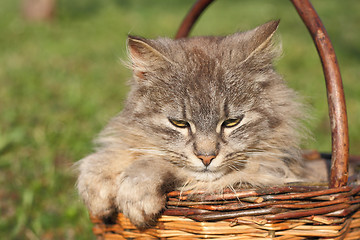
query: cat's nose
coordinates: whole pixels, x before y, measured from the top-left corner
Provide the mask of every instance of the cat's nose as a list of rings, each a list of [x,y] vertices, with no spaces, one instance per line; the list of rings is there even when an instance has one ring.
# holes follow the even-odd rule
[[[197,156],[203,163],[206,167],[212,162],[212,160],[216,158],[216,156],[212,155],[197,155]]]

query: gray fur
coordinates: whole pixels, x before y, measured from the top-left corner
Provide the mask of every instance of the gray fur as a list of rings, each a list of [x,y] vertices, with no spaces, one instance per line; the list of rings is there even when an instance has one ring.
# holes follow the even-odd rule
[[[280,53],[280,46],[274,44],[272,37],[278,25],[278,21],[272,21],[252,30],[223,37],[198,37],[176,40],[161,38],[153,40],[129,36],[128,43],[130,61],[129,65],[134,73],[131,89],[123,111],[109,122],[98,138],[96,152],[78,162],[80,173],[77,186],[81,196],[93,214],[97,216],[107,216],[116,211],[122,211],[137,227],[145,227],[155,219],[158,214],[165,206],[165,195],[167,191],[176,190],[202,189],[211,192],[220,191],[224,188],[238,186],[266,186],[301,180],[303,173],[302,162],[299,147],[302,137],[303,107],[294,91],[288,88],[279,74],[274,70],[273,61]],[[174,126],[168,119],[183,120],[189,122],[189,127],[181,128]],[[226,119],[242,119],[238,125],[227,128],[223,126]],[[199,158],[199,155],[216,156],[207,167]]]

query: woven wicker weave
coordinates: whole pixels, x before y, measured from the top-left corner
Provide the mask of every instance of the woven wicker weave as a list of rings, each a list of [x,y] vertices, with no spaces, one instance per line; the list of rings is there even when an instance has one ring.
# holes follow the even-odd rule
[[[100,239],[169,239],[173,240],[198,239],[276,239],[280,240],[291,239],[337,239],[356,240],[360,239],[360,189],[359,180],[356,175],[348,178],[348,135],[346,111],[341,78],[335,54],[326,32],[318,16],[308,0],[291,0],[312,36],[322,61],[328,95],[329,113],[331,121],[332,137],[332,147],[330,179],[329,183],[305,183],[259,189],[238,189],[234,191],[227,189],[216,195],[206,195],[201,192],[172,192],[168,194],[167,207],[155,226],[143,231],[138,230],[129,220],[120,213],[111,223],[91,216],[91,220],[94,224],[93,232]],[[184,20],[175,38],[186,37],[194,23],[202,12],[213,0],[198,0]],[[360,158],[353,158],[355,165],[360,165]],[[315,159],[321,158],[319,154],[315,154]]]
[[[310,184],[305,183],[261,189],[250,189],[236,190],[236,193],[228,189],[217,195],[205,195],[201,192],[181,192],[175,191],[168,194],[167,208],[158,221],[157,225],[141,232],[122,214],[118,214],[117,219],[112,223],[105,223],[100,219],[90,217],[94,225],[93,232],[101,239],[200,239],[348,239],[360,239],[360,187],[357,183],[358,179],[353,178],[347,187],[329,188],[326,183]]]
[[[276,239],[281,240],[290,239],[294,240],[301,239],[317,238],[335,239],[358,240],[360,235],[360,212],[353,215],[351,219],[343,218],[343,223],[333,224],[329,224],[329,218],[321,217],[314,217],[313,220],[305,219],[298,222],[291,220],[285,221],[278,223],[261,224],[257,219],[244,217],[237,220],[239,224],[235,226],[230,221],[204,222],[197,222],[185,217],[162,216],[159,220],[159,224],[155,227],[145,231],[141,232],[132,225],[129,220],[120,213],[116,225],[106,225],[96,219],[92,219],[93,223],[97,225],[93,229],[94,233],[102,239],[114,240],[123,239],[164,239],[179,240],[202,239]]]

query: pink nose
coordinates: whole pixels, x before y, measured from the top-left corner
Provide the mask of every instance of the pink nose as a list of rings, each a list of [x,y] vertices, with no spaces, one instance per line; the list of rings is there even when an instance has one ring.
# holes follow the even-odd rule
[[[211,165],[209,164],[213,161],[212,160],[216,158],[216,156],[211,155],[207,156],[209,155],[198,155],[197,157],[202,161],[205,166]]]

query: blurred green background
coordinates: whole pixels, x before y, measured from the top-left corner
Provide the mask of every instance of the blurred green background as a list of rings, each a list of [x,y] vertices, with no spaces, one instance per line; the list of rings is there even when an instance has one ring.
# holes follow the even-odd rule
[[[91,141],[112,116],[120,111],[128,89],[126,81],[132,73],[122,65],[119,59],[126,58],[126,37],[128,33],[145,37],[174,36],[178,26],[193,2],[189,0],[102,0],[58,0],[54,17],[50,22],[28,22],[21,16],[21,2],[17,0],[1,0],[0,5],[0,185],[0,239],[94,239],[88,215],[74,188],[76,177],[72,168],[72,164],[92,151]],[[279,30],[283,44],[284,55],[277,65],[278,71],[285,76],[289,85],[299,91],[312,107],[311,113],[314,118],[309,125],[314,134],[314,139],[305,144],[304,148],[312,148],[327,152],[331,150],[329,123],[327,112],[325,85],[320,62],[309,34],[289,1],[279,0],[219,0],[212,4],[195,26],[192,35],[209,35],[228,34],[240,30],[249,29],[272,19],[281,19]],[[338,56],[346,93],[350,131],[351,154],[360,154],[360,67],[360,2],[356,0],[339,1],[333,0],[312,0],[326,27]]]

